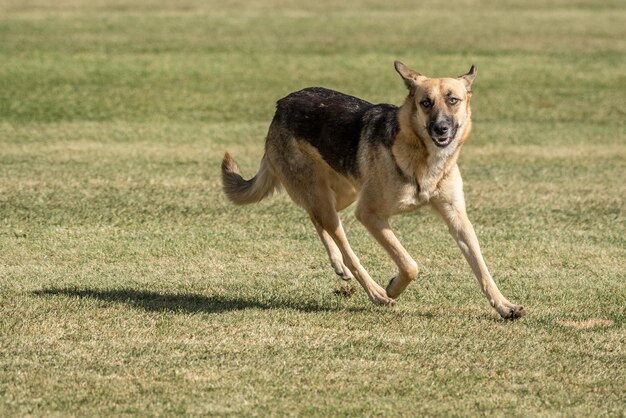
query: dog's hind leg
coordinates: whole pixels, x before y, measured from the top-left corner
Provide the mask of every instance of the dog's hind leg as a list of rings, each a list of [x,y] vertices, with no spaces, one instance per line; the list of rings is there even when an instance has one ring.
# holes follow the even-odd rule
[[[331,265],[335,273],[343,280],[348,281],[355,277],[344,263],[342,254],[330,235],[322,228],[320,224],[313,221],[314,225],[321,240],[328,254]]]
[[[384,289],[372,279],[363,267],[349,245],[337,212],[337,207],[341,208],[349,204],[350,199],[343,198],[338,202],[337,196],[331,186],[333,177],[331,169],[321,157],[315,148],[303,142],[297,142],[288,137],[281,137],[276,134],[268,135],[266,150],[270,163],[283,186],[294,202],[305,209],[309,215],[324,244],[330,249],[329,256],[336,256],[335,247],[339,250],[344,264],[363,288],[372,302],[378,305],[388,305],[396,303],[393,299],[388,297]],[[331,237],[332,242],[325,237]]]
[[[404,248],[395,235],[388,222],[387,218],[380,216],[364,207],[364,205],[361,201],[356,211],[356,215],[358,219],[368,230],[372,235],[387,252],[399,269],[398,275],[393,278],[388,285],[386,291],[388,296],[394,298],[398,297],[406,288],[410,282],[416,278],[419,272],[418,265]]]
[[[338,212],[351,205],[356,200],[356,189],[342,177],[333,173],[329,172],[328,179],[329,184],[332,191],[332,195],[334,204],[333,207]],[[344,264],[343,257],[341,252],[332,238],[319,224],[313,222],[320,237],[327,251],[331,265],[336,274],[342,279],[347,281],[355,278],[349,268]]]
[[[308,212],[316,228],[324,230],[333,240],[342,254],[344,264],[351,272],[364,289],[372,302],[377,305],[390,305],[395,304],[394,300],[386,295],[386,291],[370,277],[351,248],[349,244],[337,213],[332,206],[330,202],[318,202],[317,206]]]

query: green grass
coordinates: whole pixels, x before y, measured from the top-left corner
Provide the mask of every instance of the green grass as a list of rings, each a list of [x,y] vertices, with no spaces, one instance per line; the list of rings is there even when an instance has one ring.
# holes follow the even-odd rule
[[[0,416],[210,415],[219,416],[469,416],[624,416],[626,412],[626,226],[625,222],[626,170],[626,6],[619,0],[495,1],[385,1],[206,1],[5,0],[0,2]],[[463,74],[474,63],[479,69],[473,102],[475,129],[460,158],[470,214],[492,273],[506,297],[527,306],[530,314],[518,322],[501,321],[485,301],[470,270],[440,220],[427,210],[393,218],[399,237],[421,266],[421,275],[392,309],[373,308],[362,291],[347,300],[332,294],[340,284],[307,217],[282,194],[251,207],[235,208],[220,191],[219,166],[224,150],[232,151],[247,176],[254,174],[263,151],[263,139],[277,99],[294,90],[313,84],[338,89],[374,102],[401,103],[405,90],[392,65],[395,58],[432,77]],[[394,266],[348,209],[342,216],[352,245],[371,275],[383,285],[395,272]]]

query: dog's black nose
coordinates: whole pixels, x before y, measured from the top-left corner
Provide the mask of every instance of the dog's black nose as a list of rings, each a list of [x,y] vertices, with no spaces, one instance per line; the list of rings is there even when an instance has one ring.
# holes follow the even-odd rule
[[[435,122],[431,122],[429,125],[429,130],[433,133],[437,135],[442,136],[446,135],[450,130],[450,126],[447,122],[439,123]]]

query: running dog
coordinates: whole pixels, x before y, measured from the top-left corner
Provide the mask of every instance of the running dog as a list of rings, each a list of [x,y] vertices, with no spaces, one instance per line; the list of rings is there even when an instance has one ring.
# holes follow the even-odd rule
[[[475,231],[467,216],[461,175],[457,163],[460,151],[471,131],[470,101],[477,70],[473,65],[468,73],[456,78],[428,78],[395,61],[395,67],[408,89],[408,96],[400,107],[388,104],[374,105],[356,97],[319,87],[306,88],[290,94],[277,102],[277,108],[266,138],[265,152],[256,175],[250,180],[243,179],[236,163],[227,151],[222,162],[222,177],[224,192],[233,203],[240,205],[258,202],[272,193],[282,185],[294,202],[306,210],[325,247],[334,271],[345,280],[356,278],[374,304],[390,306],[418,274],[418,266],[396,237],[387,220],[393,215],[430,205],[440,214],[469,264],[490,304],[503,318],[515,319],[525,315],[525,307],[509,302],[499,291],[483,259]],[[351,248],[337,213],[357,201],[355,215],[392,258],[400,270],[384,289],[371,278]]]

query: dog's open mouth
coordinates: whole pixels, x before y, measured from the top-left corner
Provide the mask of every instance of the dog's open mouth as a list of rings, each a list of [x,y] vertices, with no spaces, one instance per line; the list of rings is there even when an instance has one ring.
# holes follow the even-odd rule
[[[437,146],[442,148],[447,146],[452,142],[453,138],[449,136],[445,136],[447,137],[432,137],[432,138],[434,142]]]

